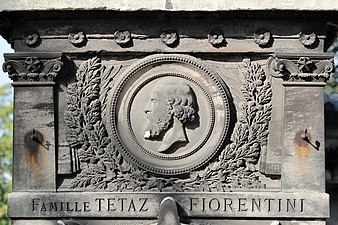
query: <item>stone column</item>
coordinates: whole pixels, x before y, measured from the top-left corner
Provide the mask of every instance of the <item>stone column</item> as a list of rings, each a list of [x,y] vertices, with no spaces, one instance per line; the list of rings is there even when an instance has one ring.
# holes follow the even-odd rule
[[[5,54],[5,62],[3,66],[3,70],[8,73],[13,82],[14,92],[14,105],[15,109],[14,116],[14,125],[16,128],[14,132],[13,159],[13,165],[15,165],[13,172],[13,191],[56,191],[56,168],[55,117],[54,110],[55,106],[54,101],[54,79],[60,71],[62,66],[61,57],[61,53],[16,53],[14,54]]]

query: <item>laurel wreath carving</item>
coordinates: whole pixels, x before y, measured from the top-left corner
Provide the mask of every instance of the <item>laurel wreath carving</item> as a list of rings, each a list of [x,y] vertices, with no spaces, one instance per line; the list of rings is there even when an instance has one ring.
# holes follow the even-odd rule
[[[261,66],[247,59],[243,60],[243,65],[239,70],[243,73],[245,80],[241,90],[244,97],[231,140],[220,153],[219,157],[211,162],[206,167],[183,176],[173,177],[157,176],[128,163],[121,155],[108,135],[104,123],[105,114],[109,90],[114,84],[114,77],[119,71],[121,67],[106,68],[101,62],[99,57],[95,57],[82,63],[76,74],[76,82],[68,85],[67,94],[67,109],[65,113],[65,119],[67,126],[67,140],[72,148],[76,149],[80,161],[81,171],[72,181],[70,188],[77,189],[94,189],[114,191],[229,191],[235,188],[264,188],[264,184],[259,181],[259,177],[254,173],[257,171],[256,166],[260,156],[261,149],[267,145],[268,129],[269,122],[271,118],[272,106],[271,102],[272,90],[270,82]]]

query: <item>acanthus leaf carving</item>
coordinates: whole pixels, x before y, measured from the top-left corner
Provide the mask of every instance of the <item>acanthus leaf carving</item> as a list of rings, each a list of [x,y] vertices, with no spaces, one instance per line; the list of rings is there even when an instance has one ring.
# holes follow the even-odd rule
[[[114,77],[120,68],[105,68],[101,63],[99,57],[84,61],[76,75],[76,83],[69,84],[67,102],[68,106],[65,119],[68,125],[67,136],[70,145],[77,149],[82,171],[72,181],[70,189],[96,189],[112,191],[172,191],[176,192],[189,191],[229,191],[236,188],[265,188],[255,173],[261,150],[267,146],[268,126],[271,116],[272,106],[271,102],[272,90],[270,82],[261,66],[248,60],[244,60],[241,70],[245,78],[241,91],[245,97],[241,107],[231,140],[220,153],[218,158],[211,161],[207,167],[188,173],[184,177],[178,176],[169,177],[158,175],[156,176],[126,161],[118,150],[114,141],[109,138],[105,126],[102,122],[102,111],[106,111],[103,106],[106,102],[107,91],[102,89],[113,85]]]
[[[316,82],[326,82],[330,76],[330,74],[334,69],[333,59],[327,59],[330,58],[325,55],[318,57],[313,58],[305,56],[293,57],[295,56],[291,55],[290,59],[282,59],[277,56],[271,56],[268,60],[267,64],[267,68],[271,76],[281,78],[286,81],[296,81],[301,82],[299,81]]]
[[[32,82],[37,81],[44,82],[53,81],[58,74],[61,70],[63,66],[63,62],[61,61],[61,57],[54,59],[41,59],[37,57],[24,57],[26,58],[21,58],[17,60],[11,60],[6,61],[3,65],[3,71],[8,73],[9,78],[16,82],[16,81],[23,82]]]

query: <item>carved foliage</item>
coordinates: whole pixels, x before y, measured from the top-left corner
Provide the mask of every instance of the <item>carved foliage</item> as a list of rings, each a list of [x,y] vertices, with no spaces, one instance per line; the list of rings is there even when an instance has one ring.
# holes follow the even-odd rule
[[[265,75],[264,71],[258,64],[252,63],[248,60],[244,60],[242,71],[245,77],[245,82],[242,87],[241,91],[246,99],[241,104],[241,109],[238,116],[238,120],[233,132],[231,139],[231,143],[227,145],[220,155],[217,161],[212,163],[205,169],[191,174],[192,182],[192,187],[197,188],[203,191],[223,191],[231,189],[244,187],[249,188],[262,188],[265,186],[258,181],[258,176],[252,173],[256,171],[256,165],[259,159],[262,147],[267,146],[268,128],[269,122],[271,118],[272,106],[271,102],[272,92],[271,84]]]
[[[78,150],[82,171],[72,182],[71,188],[105,189],[111,191],[224,191],[239,187],[256,188],[264,188],[255,174],[255,167],[259,159],[261,148],[267,145],[268,127],[272,109],[271,101],[272,91],[270,83],[261,67],[257,64],[252,63],[248,60],[244,60],[242,71],[246,78],[241,90],[246,100],[242,102],[239,117],[230,141],[221,152],[218,158],[211,162],[206,168],[186,174],[183,179],[181,176],[176,177],[156,176],[133,165],[124,160],[122,156],[115,147],[115,143],[111,142],[102,121],[101,115],[102,105],[106,104],[106,98],[99,95],[107,95],[105,91],[100,91],[100,83],[111,86],[113,81],[112,76],[107,75],[113,70],[107,70],[100,62],[99,57],[83,62],[76,76],[77,82],[68,86],[68,96],[67,101],[68,107],[65,118],[68,126],[67,137],[70,145]],[[106,79],[101,81],[100,77]]]
[[[280,77],[287,81],[309,81],[314,82],[318,81],[321,82],[325,82],[330,77],[330,73],[334,70],[333,60],[327,60],[311,59],[308,57],[301,57],[297,59],[281,59],[277,57],[270,57],[267,64],[268,69],[271,75],[275,77]]]
[[[65,120],[68,128],[66,132],[67,140],[71,147],[77,149],[77,153],[80,161],[80,165],[83,172],[79,177],[87,176],[87,179],[77,179],[73,182],[73,186],[82,187],[94,184],[99,185],[100,179],[101,181],[100,173],[106,169],[105,167],[114,167],[114,158],[109,156],[112,151],[109,139],[101,118],[101,105],[99,99],[101,78],[101,74],[104,74],[105,68],[101,64],[100,59],[97,57],[87,61],[81,65],[76,75],[76,82],[68,86],[67,94],[67,99],[66,99],[68,107],[65,113]]]
[[[109,138],[101,117],[102,109],[100,99],[105,101],[107,92],[99,90],[101,85],[107,86],[110,80],[106,80],[101,82],[101,78],[108,78],[107,74],[112,72],[112,69],[108,69],[102,66],[99,58],[96,57],[83,63],[80,67],[76,75],[76,82],[68,85],[68,90],[67,103],[68,107],[65,113],[65,119],[67,126],[67,140],[72,148],[76,149],[80,161],[81,173],[72,181],[71,188],[110,189],[115,191],[122,190],[127,186],[122,181],[130,181],[130,175],[132,167],[125,161],[116,149]]]
[[[36,57],[28,57],[23,60],[10,60],[6,61],[3,65],[3,71],[9,73],[9,78],[15,81],[51,81],[55,78],[62,68],[63,64],[59,59],[45,60],[39,59]]]

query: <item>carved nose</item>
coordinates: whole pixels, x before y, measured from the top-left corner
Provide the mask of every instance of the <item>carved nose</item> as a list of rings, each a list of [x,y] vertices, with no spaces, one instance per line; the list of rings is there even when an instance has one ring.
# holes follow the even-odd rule
[[[151,103],[148,102],[144,109],[145,114],[149,114],[147,113],[151,112],[149,104]]]

